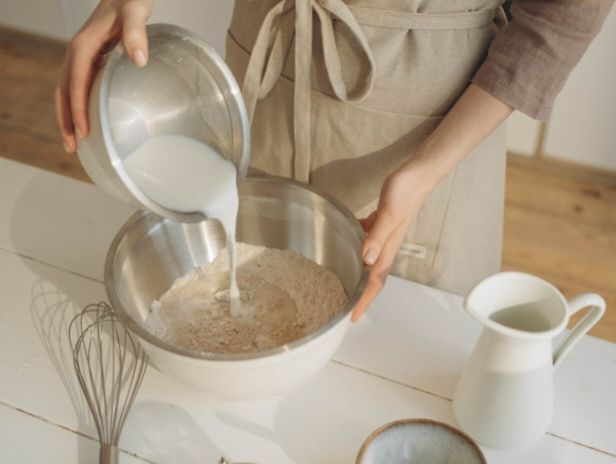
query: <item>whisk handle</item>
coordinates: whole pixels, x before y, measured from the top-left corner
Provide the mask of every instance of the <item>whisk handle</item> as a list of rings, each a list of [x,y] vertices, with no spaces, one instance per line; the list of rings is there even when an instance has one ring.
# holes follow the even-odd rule
[[[99,464],[119,464],[119,452],[118,448],[114,445],[105,444],[101,444],[100,449],[100,455]]]

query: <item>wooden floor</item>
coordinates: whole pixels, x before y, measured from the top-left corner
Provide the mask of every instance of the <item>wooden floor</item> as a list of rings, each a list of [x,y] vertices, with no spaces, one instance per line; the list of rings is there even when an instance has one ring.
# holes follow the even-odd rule
[[[568,297],[584,292],[594,291],[602,295],[607,303],[607,313],[592,331],[593,335],[616,342],[616,173],[609,173],[550,160],[539,160],[510,155],[508,160],[503,261],[503,270],[519,270],[532,273],[551,281]]]
[[[580,292],[595,291],[603,295],[608,304],[607,313],[591,334],[616,342],[616,174],[549,160],[539,160],[510,155],[508,163],[503,268],[507,270],[520,270],[538,275],[554,283],[568,298]],[[75,155],[64,154],[56,126],[52,98],[52,92],[63,54],[64,44],[0,28],[0,155],[78,179],[88,181]]]

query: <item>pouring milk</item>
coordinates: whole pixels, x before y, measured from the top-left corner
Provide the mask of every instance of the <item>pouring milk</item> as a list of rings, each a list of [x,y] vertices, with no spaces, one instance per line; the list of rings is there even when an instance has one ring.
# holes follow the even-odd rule
[[[237,171],[235,165],[221,156],[217,151],[208,145],[188,137],[177,135],[156,135],[146,139],[142,144],[125,159],[124,165],[133,180],[141,190],[153,200],[169,209],[181,212],[201,212],[209,218],[217,218],[221,223],[225,231],[230,265],[230,291],[231,313],[235,316],[241,316],[240,294],[236,278],[235,234],[239,201],[237,187]]]

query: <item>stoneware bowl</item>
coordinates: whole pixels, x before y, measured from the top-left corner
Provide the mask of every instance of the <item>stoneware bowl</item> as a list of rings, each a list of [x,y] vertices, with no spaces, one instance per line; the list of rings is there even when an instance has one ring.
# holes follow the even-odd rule
[[[254,353],[197,353],[176,347],[154,336],[143,326],[152,302],[157,299],[179,278],[194,268],[211,262],[226,246],[224,233],[218,221],[208,220],[198,223],[177,223],[148,212],[137,212],[119,231],[108,252],[105,273],[106,291],[112,306],[125,325],[138,336],[152,363],[161,371],[192,388],[207,392],[211,397],[229,399],[257,399],[282,393],[306,380],[326,364],[340,343],[350,323],[350,313],[364,287],[366,276],[360,251],[363,232],[358,221],[343,205],[305,185],[282,179],[249,177],[241,185],[237,232],[237,241],[273,248],[292,250],[329,269],[337,275],[349,296],[349,301],[329,322],[315,332],[281,347]]]
[[[428,419],[407,419],[389,423],[379,428],[368,437],[360,449],[355,464],[486,464],[486,460],[478,446],[467,436],[462,432],[446,424]]]

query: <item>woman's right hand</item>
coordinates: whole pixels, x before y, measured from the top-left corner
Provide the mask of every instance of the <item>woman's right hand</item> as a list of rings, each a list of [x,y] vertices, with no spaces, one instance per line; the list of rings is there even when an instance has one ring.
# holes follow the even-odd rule
[[[80,30],[69,42],[55,92],[55,100],[56,112],[65,150],[70,153],[76,151],[76,136],[83,139],[88,136],[88,101],[91,84],[102,55],[111,49],[121,40],[127,52],[136,66],[141,67],[147,63],[148,55],[148,47],[145,24],[152,11],[154,0],[102,0]]]

